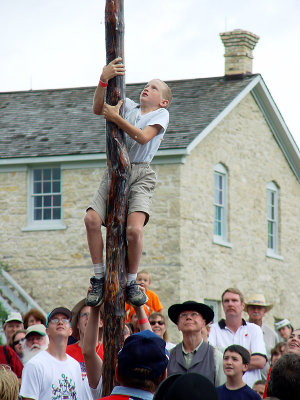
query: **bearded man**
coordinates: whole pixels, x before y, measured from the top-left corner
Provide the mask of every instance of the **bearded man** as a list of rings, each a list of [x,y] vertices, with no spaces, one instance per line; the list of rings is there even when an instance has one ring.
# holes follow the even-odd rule
[[[41,324],[35,324],[37,325],[32,325],[27,328],[26,333],[24,346],[23,361],[24,366],[30,359],[41,351],[47,349],[49,343],[49,339],[46,333],[46,327]]]

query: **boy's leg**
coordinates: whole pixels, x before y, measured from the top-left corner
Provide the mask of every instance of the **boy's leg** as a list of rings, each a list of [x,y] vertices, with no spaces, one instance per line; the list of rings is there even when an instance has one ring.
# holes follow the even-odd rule
[[[136,306],[140,306],[146,303],[148,299],[144,292],[141,291],[138,287],[136,280],[137,273],[142,254],[143,242],[143,228],[146,217],[145,212],[133,212],[128,215],[126,233],[128,245],[128,273],[127,278],[126,297],[126,301]]]
[[[92,287],[86,299],[86,304],[92,307],[100,305],[103,301],[104,295],[104,275],[103,252],[103,241],[101,231],[102,220],[101,219],[97,212],[92,209],[88,209],[84,221],[85,221],[87,236],[88,244],[92,261],[94,266],[94,270],[95,276],[92,277],[90,281]]]

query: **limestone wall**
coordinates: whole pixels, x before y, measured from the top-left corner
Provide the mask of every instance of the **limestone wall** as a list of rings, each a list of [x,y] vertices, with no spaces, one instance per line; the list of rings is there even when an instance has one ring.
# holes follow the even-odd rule
[[[274,303],[274,308],[267,316],[267,322],[273,326],[273,316],[290,318],[298,326],[300,322],[299,315],[294,311],[298,295],[300,249],[299,242],[300,212],[299,204],[300,196],[300,185],[281,152],[252,96],[248,95],[197,147],[188,158],[182,174],[181,197],[181,213],[186,221],[181,226],[182,259],[184,260],[182,272],[181,300],[192,298],[199,300],[206,298],[220,300],[220,295],[227,287],[236,286],[246,295],[255,292],[263,292],[268,300]],[[213,243],[213,212],[214,182],[213,178],[214,166],[222,162],[228,170],[229,179],[228,186],[229,215],[228,220],[230,248]],[[280,233],[279,252],[283,260],[266,257],[267,244],[266,209],[266,186],[269,181],[275,181],[280,189],[279,199]],[[191,192],[190,188],[195,186],[198,182],[198,189]]]

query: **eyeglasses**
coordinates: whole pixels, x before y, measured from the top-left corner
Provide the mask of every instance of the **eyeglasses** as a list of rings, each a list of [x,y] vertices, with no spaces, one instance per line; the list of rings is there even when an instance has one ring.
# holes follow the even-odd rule
[[[24,342],[25,341],[25,337],[21,339],[13,342],[13,346],[17,346],[16,345]]]
[[[166,324],[162,321],[150,321],[150,325],[155,326],[153,325],[159,324],[157,325],[162,325]]]
[[[186,319],[187,317],[196,318],[200,315],[198,312],[192,312],[190,313],[181,313],[179,316],[179,318]]]
[[[59,324],[57,323],[62,322],[64,324],[66,324],[70,322],[70,320],[66,318],[61,319],[55,318],[52,319],[48,322],[55,324]]]
[[[90,313],[89,312],[85,312],[80,314],[80,318],[88,318]]]

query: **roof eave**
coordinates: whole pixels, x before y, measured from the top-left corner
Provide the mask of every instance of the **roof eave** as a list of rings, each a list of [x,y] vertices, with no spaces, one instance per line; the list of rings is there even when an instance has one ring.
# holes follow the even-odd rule
[[[253,79],[215,119],[203,130],[199,134],[187,147],[187,152],[188,154],[214,129],[247,95],[251,92],[258,105],[263,113],[266,120],[277,142],[292,170],[300,182],[300,152],[298,147],[291,134],[270,93],[260,74],[257,77]]]
[[[187,148],[187,152],[190,153],[208,134],[227,116],[245,97],[257,84],[261,80],[261,76],[259,75],[253,79],[228,105],[203,131],[201,131],[199,135],[189,144]]]
[[[7,158],[0,159],[0,168],[2,172],[6,171],[23,170],[25,166],[30,165],[30,166],[52,164],[60,164],[63,169],[77,168],[95,166],[102,167],[106,166],[106,153],[100,153],[72,155],[50,156]],[[159,150],[153,159],[152,164],[184,164],[188,154],[186,148],[182,148],[178,149],[169,149]]]
[[[274,137],[283,153],[296,177],[300,182],[300,151],[282,116],[267,87],[262,78],[261,78],[257,85],[252,90],[252,94],[261,110],[274,136]]]

